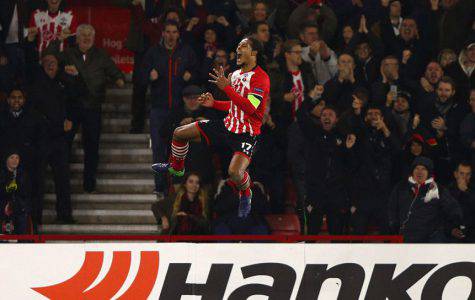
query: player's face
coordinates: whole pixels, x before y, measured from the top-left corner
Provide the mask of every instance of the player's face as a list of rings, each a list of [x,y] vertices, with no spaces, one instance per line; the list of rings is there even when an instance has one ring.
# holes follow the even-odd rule
[[[322,112],[321,116],[321,120],[322,128],[326,131],[331,131],[334,127],[337,121],[337,117],[335,111],[334,111],[331,109],[324,109]]]
[[[190,175],[187,179],[185,183],[185,189],[187,193],[196,194],[198,193],[200,186],[200,181],[198,176],[194,175]]]
[[[239,66],[250,63],[252,55],[252,49],[251,42],[247,39],[243,39],[239,44],[236,51],[237,61],[237,65]]]

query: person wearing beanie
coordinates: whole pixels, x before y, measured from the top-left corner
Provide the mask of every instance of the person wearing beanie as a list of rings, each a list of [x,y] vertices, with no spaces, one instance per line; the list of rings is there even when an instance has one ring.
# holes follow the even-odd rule
[[[31,189],[29,180],[27,174],[21,166],[21,157],[19,153],[16,149],[12,148],[3,152],[0,168],[0,219],[1,225],[0,232],[3,234],[26,234],[28,230],[28,216],[31,204]]]
[[[450,233],[454,238],[461,239],[465,236],[462,231],[463,225],[462,212],[459,204],[455,201],[447,190],[436,182],[433,176],[434,165],[431,159],[423,156],[418,156],[413,162],[411,166],[411,173],[407,179],[402,181],[395,186],[391,194],[389,202],[389,227],[392,234],[403,234],[405,243],[442,243],[446,241],[446,237],[444,233],[444,225],[449,223]]]

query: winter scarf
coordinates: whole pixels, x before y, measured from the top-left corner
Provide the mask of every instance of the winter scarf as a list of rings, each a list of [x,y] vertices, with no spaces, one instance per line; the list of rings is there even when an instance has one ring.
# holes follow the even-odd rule
[[[422,188],[426,187],[427,185],[426,193],[423,199],[424,199],[424,203],[427,203],[434,199],[438,199],[439,197],[439,192],[438,187],[436,183],[433,178],[427,179],[424,183],[420,185],[414,180],[412,176],[410,176],[408,180],[412,187],[412,190],[416,198],[420,194],[418,193],[422,192]]]

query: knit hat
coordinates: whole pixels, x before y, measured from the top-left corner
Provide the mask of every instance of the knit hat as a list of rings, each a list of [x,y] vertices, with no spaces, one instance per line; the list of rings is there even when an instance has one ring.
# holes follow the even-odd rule
[[[411,170],[414,171],[414,169],[418,166],[424,166],[428,171],[430,177],[433,173],[434,165],[433,166],[433,161],[429,158],[422,156],[418,156],[420,157],[415,158],[411,166]]]

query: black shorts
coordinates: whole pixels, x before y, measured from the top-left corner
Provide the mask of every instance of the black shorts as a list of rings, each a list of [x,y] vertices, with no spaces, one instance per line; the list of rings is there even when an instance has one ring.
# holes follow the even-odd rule
[[[233,154],[240,154],[246,156],[249,160],[251,159],[256,147],[258,138],[257,136],[251,136],[249,133],[237,134],[228,131],[224,124],[224,120],[205,120],[194,123],[200,132],[202,139],[208,146],[212,145],[221,146],[221,145],[228,146],[233,152]]]

